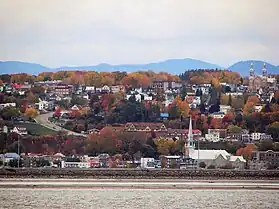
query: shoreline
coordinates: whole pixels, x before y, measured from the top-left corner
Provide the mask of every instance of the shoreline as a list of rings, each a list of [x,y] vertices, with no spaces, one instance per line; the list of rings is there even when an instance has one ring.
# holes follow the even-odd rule
[[[108,181],[105,179],[100,180],[96,179],[89,181],[83,178],[83,181],[67,179],[68,180],[61,181],[58,179],[54,179],[50,180],[46,179],[40,179],[36,180],[30,179],[0,179],[0,188],[22,189],[26,188],[27,189],[158,189],[169,189],[202,190],[279,190],[279,181],[244,181],[246,180],[238,181],[226,181],[222,180],[212,181],[208,180],[198,181],[192,181],[186,180],[174,181],[163,179],[153,181],[149,179],[144,179],[114,180]]]

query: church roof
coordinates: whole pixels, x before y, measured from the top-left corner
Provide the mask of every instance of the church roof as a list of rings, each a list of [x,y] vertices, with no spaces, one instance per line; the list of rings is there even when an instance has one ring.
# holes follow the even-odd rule
[[[193,151],[189,153],[189,157],[193,159],[209,160],[213,160],[217,158],[221,155],[222,155],[222,157],[226,159],[231,156],[230,155],[226,150],[193,150]]]

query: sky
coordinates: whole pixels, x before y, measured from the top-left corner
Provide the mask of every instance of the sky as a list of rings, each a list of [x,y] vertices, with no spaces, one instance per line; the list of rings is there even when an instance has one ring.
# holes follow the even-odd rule
[[[227,67],[240,60],[257,59],[263,60],[279,66],[279,11],[279,0],[166,0],[46,0],[0,0],[0,61],[14,60],[38,63],[48,67],[75,66],[95,65],[100,63],[119,64],[127,64],[156,62],[176,58],[191,58],[198,59]]]

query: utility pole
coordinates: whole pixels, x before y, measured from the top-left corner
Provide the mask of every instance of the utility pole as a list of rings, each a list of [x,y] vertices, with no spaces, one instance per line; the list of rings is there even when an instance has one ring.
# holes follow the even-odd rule
[[[18,133],[18,147],[17,145],[18,149],[17,151],[18,151],[19,158],[17,162],[18,166],[17,164],[18,169],[20,165],[20,145],[19,136],[20,136]]]

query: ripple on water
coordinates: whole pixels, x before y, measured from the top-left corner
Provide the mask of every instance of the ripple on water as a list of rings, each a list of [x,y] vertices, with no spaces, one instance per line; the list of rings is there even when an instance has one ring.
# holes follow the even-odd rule
[[[203,208],[210,209],[268,209],[268,208],[273,209],[279,205],[279,191],[251,190],[185,190],[139,189],[123,189],[117,188],[115,189],[0,189],[1,195],[0,208],[19,208],[23,209],[28,208],[63,208],[70,209],[74,208],[85,209],[93,208],[116,209],[116,208],[139,209],[145,208],[152,209],[164,208],[165,209],[180,209],[184,208],[197,209]]]

